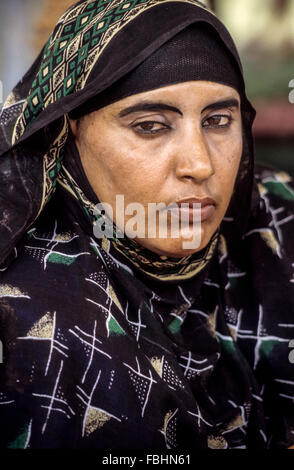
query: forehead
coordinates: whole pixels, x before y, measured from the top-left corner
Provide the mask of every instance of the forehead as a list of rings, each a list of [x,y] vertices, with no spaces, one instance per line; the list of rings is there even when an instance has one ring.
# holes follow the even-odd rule
[[[225,100],[236,99],[240,104],[240,97],[238,92],[232,87],[215,82],[205,81],[191,81],[187,82],[183,82],[162,87],[133,95],[118,101],[110,105],[114,110],[119,110],[134,105],[138,102],[151,102],[153,101],[173,104],[181,107],[200,105],[198,106],[206,105],[221,100]]]

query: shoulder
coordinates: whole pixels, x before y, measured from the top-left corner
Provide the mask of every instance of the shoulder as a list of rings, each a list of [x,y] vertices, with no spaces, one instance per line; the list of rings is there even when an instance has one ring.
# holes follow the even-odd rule
[[[273,200],[278,199],[289,203],[293,205],[294,201],[294,180],[293,176],[289,173],[285,171],[279,170],[272,167],[260,164],[255,165],[255,179],[257,183],[260,195],[265,197],[265,195]]]
[[[288,262],[290,257],[294,262],[294,248],[293,244],[294,224],[294,184],[293,177],[287,172],[283,171],[267,166],[258,164],[255,168],[255,179],[257,187],[257,193],[255,203],[255,209],[251,216],[248,229],[243,238],[254,236],[264,242],[271,250],[274,254]]]
[[[45,291],[49,286],[58,284],[58,278],[63,285],[71,282],[76,275],[80,276],[84,269],[84,265],[87,264],[87,259],[95,255],[90,245],[88,236],[84,234],[80,226],[70,219],[66,211],[59,213],[49,206],[43,212],[30,229],[24,233],[21,240],[11,253],[9,257],[1,267],[0,274],[1,283],[7,285],[14,286],[21,290],[26,287],[25,291],[29,291],[33,287],[43,286]]]

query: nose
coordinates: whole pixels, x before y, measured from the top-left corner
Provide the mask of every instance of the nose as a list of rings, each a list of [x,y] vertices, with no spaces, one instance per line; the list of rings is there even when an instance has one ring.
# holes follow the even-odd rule
[[[190,125],[182,133],[177,151],[176,160],[176,176],[180,179],[193,179],[195,182],[200,183],[211,177],[214,173],[214,168],[209,147],[202,129]]]

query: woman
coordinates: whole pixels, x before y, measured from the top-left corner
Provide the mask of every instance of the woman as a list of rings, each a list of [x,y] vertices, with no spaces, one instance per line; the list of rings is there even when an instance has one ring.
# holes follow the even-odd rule
[[[0,430],[2,446],[29,448],[151,448],[162,449],[290,447],[294,443],[293,366],[289,360],[289,342],[293,335],[293,247],[291,243],[294,195],[289,175],[268,169],[254,168],[251,128],[255,112],[246,98],[239,56],[229,34],[219,20],[198,1],[144,1],[112,2],[80,1],[64,14],[37,60],[9,97],[1,116],[1,333],[5,353],[1,373],[0,414],[5,427]],[[150,222],[147,211],[148,204],[163,204],[168,229],[162,238],[157,230],[151,237],[143,222]],[[172,228],[173,214],[185,223],[175,237]],[[133,203],[140,204],[144,211],[134,221]],[[117,205],[117,196],[123,196],[122,211]],[[152,219],[151,230],[161,228]],[[197,232],[192,245],[184,245]]]

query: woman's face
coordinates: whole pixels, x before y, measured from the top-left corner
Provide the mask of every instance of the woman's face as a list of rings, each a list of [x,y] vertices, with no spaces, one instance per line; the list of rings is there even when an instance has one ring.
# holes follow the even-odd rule
[[[128,97],[85,116],[79,122],[71,120],[71,126],[81,158],[83,168],[94,191],[101,202],[110,204],[113,210],[113,220],[128,233],[128,227],[135,213],[124,214],[124,219],[118,219],[116,195],[124,196],[124,205],[125,209],[130,203],[140,203],[145,210],[145,229],[136,238],[137,242],[156,253],[166,256],[181,257],[203,249],[208,243],[223,219],[231,197],[242,153],[242,123],[240,109],[240,98],[238,92],[231,87],[208,81],[191,81],[168,86]],[[161,233],[153,233],[153,237],[148,236],[148,203],[163,203],[167,206],[173,203],[177,208],[183,202],[189,203],[188,209],[181,209],[179,213],[180,221],[189,219],[175,239],[170,229],[171,212],[167,212],[168,228],[164,238]],[[192,240],[191,235],[193,215],[200,213],[191,207],[193,202],[201,202],[201,222],[197,229],[200,236],[200,245],[187,248],[183,242]],[[159,218],[156,223],[158,228]]]

